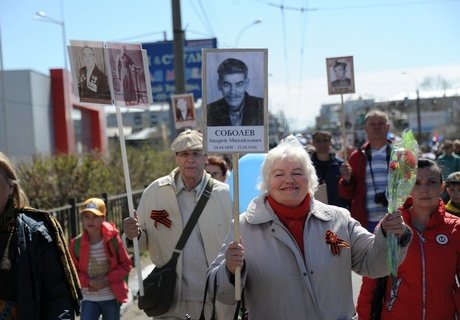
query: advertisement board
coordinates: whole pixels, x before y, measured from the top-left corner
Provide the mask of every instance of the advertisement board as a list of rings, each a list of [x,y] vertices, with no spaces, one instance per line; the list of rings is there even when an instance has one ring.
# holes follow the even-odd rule
[[[153,100],[153,102],[169,102],[174,91],[175,85],[173,43],[171,40],[151,43],[143,43],[142,46],[147,52],[149,63],[149,67]],[[202,88],[201,69],[202,65],[201,48],[217,48],[217,38],[212,39],[184,40],[184,58],[185,70],[186,92],[193,94],[195,100],[202,98]]]

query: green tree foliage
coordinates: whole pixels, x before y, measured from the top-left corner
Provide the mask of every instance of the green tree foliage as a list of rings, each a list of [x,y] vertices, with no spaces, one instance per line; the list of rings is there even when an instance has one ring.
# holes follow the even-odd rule
[[[122,159],[120,150],[114,147],[105,155],[99,152],[94,152],[77,155],[57,155],[49,157],[40,155],[34,156],[31,162],[23,162],[18,165],[18,175],[32,207],[47,209],[63,206],[68,203],[68,198],[76,198],[79,203],[90,196],[99,196],[103,193],[114,194],[126,193],[126,189]],[[147,145],[140,148],[127,147],[127,155],[130,174],[131,190],[138,190],[143,188],[159,177],[166,174],[175,167],[174,155],[169,151],[157,151]]]

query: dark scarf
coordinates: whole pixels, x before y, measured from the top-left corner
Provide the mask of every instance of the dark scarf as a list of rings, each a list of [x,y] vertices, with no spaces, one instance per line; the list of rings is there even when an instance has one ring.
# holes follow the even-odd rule
[[[271,207],[284,225],[288,230],[294,238],[298,245],[303,255],[304,253],[304,248],[303,237],[304,225],[310,209],[310,196],[308,193],[300,205],[294,208],[289,208],[277,202],[269,195],[268,197],[268,201]]]

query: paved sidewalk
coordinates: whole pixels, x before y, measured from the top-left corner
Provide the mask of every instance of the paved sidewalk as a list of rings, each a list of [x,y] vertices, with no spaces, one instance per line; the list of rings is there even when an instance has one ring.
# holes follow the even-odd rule
[[[136,268],[133,267],[130,273],[128,285],[130,289],[128,302],[121,306],[121,319],[139,320],[144,319],[152,319],[147,317],[143,311],[138,309],[136,296],[139,288],[138,284],[138,280]],[[154,266],[151,262],[149,257],[147,253],[147,255],[141,255],[140,259],[142,271],[142,277],[145,278],[153,270]]]
[[[143,320],[150,319],[143,311],[138,308],[137,303],[137,299],[133,296],[137,295],[138,289],[137,273],[135,268],[133,268],[130,273],[129,280],[130,293],[128,302],[122,305],[121,310],[121,319],[138,320]],[[145,278],[151,271],[154,267],[149,258],[148,255],[141,256],[142,277]],[[358,296],[361,284],[361,276],[358,275],[352,271],[353,295],[355,304]]]

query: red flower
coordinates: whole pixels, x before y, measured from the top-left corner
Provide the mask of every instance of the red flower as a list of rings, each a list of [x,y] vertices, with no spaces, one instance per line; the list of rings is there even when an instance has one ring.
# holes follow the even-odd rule
[[[411,168],[415,168],[417,163],[416,157],[415,157],[413,153],[408,150],[406,150],[405,153],[405,158],[407,163]]]
[[[394,170],[398,168],[398,163],[394,161],[393,160],[390,164],[390,169]]]

